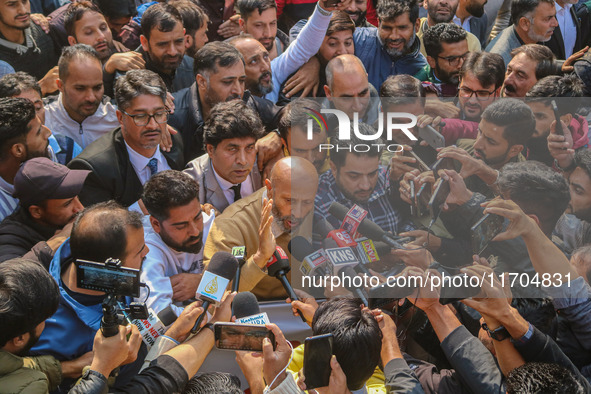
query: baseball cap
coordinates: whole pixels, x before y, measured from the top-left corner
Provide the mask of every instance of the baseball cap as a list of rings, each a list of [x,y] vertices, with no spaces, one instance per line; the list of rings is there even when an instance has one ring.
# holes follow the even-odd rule
[[[13,197],[18,198],[22,206],[27,207],[38,204],[46,200],[53,199],[64,199],[74,197],[80,193],[86,178],[90,172],[89,170],[72,170],[65,166],[54,162],[47,158],[41,157],[28,160],[23,163],[16,174],[14,181],[14,190]]]

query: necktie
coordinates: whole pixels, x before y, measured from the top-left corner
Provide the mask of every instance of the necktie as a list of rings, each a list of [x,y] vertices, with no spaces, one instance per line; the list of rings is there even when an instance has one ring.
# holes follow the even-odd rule
[[[158,171],[158,162],[156,158],[151,158],[153,159],[150,159],[147,165],[150,171],[150,176],[151,176],[155,175]]]
[[[237,184],[239,185],[232,186],[231,189],[233,190],[234,194],[234,202],[237,201],[242,198],[241,193],[241,184]]]

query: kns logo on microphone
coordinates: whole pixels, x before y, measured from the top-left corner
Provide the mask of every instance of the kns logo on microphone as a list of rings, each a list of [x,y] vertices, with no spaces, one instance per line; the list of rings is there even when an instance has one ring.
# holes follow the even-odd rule
[[[359,133],[359,114],[355,112],[353,118],[353,127],[351,127],[351,121],[347,114],[337,109],[321,109],[319,112],[307,107],[305,108],[311,112],[307,114],[312,118],[307,121],[307,140],[313,140],[313,132],[314,120],[320,128],[324,127],[328,132],[328,126],[326,121],[322,114],[331,114],[335,115],[338,121],[338,140],[351,140],[351,128],[358,140],[367,141],[374,141],[381,137],[384,131],[384,117],[386,120],[386,141],[392,141],[392,134],[393,130],[400,130],[411,140],[416,141],[417,139],[410,130],[417,125],[417,117],[411,113],[391,112],[385,113],[385,116],[378,116],[378,125],[376,133],[370,135]],[[409,119],[408,123],[400,123],[400,119]]]

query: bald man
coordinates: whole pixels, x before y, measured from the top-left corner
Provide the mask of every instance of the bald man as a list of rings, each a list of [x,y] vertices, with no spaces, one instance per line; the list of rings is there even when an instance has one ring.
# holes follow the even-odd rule
[[[291,238],[300,235],[310,239],[312,231],[312,220],[314,208],[314,200],[318,184],[318,177],[315,167],[307,160],[297,157],[287,157],[278,161],[271,171],[270,178],[265,180],[265,186],[253,194],[230,205],[214,222],[209,233],[204,251],[204,263],[206,268],[213,254],[219,251],[230,251],[235,246],[247,246],[247,260],[241,271],[239,291],[252,291],[260,300],[277,299],[285,299],[287,295],[280,281],[267,275],[265,266],[275,250],[277,244],[290,256],[287,246]],[[289,279],[300,280],[299,267],[292,267]],[[291,282],[297,285],[301,288],[300,282]]]
[[[323,103],[328,107],[337,109],[346,113],[352,120],[355,113],[359,113],[358,117],[363,123],[372,124],[378,119],[379,109],[379,104],[378,91],[368,82],[368,75],[365,68],[360,59],[353,55],[349,54],[345,54],[336,57],[329,61],[326,67],[326,77],[327,83],[324,87],[327,102]]]

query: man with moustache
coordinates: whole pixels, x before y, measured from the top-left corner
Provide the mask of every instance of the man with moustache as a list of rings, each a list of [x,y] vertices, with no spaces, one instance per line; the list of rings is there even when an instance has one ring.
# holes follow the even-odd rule
[[[47,127],[43,126],[41,120],[36,116],[35,107],[29,99],[23,98],[1,98],[0,104],[0,220],[12,214],[18,204],[18,199],[13,196],[14,190],[14,180],[21,164],[26,161],[35,157],[48,157],[48,139],[51,133]]]
[[[427,54],[424,45],[423,38],[424,34],[428,28],[432,27],[440,23],[451,23],[458,7],[458,0],[425,0],[424,6],[427,10],[427,18],[420,18],[420,24],[417,36],[421,41],[421,52],[426,58]],[[473,33],[467,32],[467,37],[468,47],[470,52],[476,52],[481,50],[481,45],[477,37]]]
[[[367,0],[352,0],[351,2],[345,10],[345,12],[349,15],[351,19],[355,24],[356,27],[375,27],[366,20],[367,8]]]
[[[66,11],[64,19],[64,26],[67,33],[69,45],[74,45],[78,43],[90,45],[96,50],[99,58],[103,64],[105,74],[113,75],[116,71],[125,72],[131,69],[139,69],[145,67],[145,62],[140,53],[134,52],[128,52],[118,53],[113,43],[113,38],[111,30],[99,8],[91,2],[86,0],[82,0],[70,4]]]
[[[39,80],[44,94],[50,93],[55,90],[55,79],[52,75],[52,69],[57,63],[59,55],[51,38],[36,24],[31,22],[30,14],[31,12],[29,0],[0,0],[0,58],[8,63],[17,71],[24,71],[34,76]]]
[[[557,68],[554,63],[555,57],[549,48],[538,44],[529,44],[518,47],[511,52],[512,59],[508,64],[501,93],[503,97],[514,97],[516,98],[525,97],[526,93],[541,79],[547,76],[555,74],[558,72]]]
[[[185,55],[186,49],[186,40],[182,17],[177,9],[167,3],[159,3],[150,6],[142,16],[141,25],[142,33],[140,37],[141,47],[137,50],[143,57],[146,63],[146,69],[157,73],[165,83],[168,91],[172,93],[190,86],[194,79],[192,70],[193,62],[191,58]]]
[[[417,38],[415,32],[418,28],[420,21],[418,17],[419,10],[417,2],[408,0],[399,1],[393,0],[381,0],[377,7],[377,11],[379,22],[378,28],[357,28],[354,34],[355,54],[363,63],[369,76],[369,82],[374,86],[380,86],[390,74],[406,74],[415,75],[428,63],[420,51],[420,42]]]
[[[219,103],[212,110],[211,116],[206,120],[204,128],[204,142],[207,153],[189,162],[184,172],[197,181],[199,186],[199,201],[204,204],[209,202],[218,212],[223,212],[228,206],[242,198],[247,197],[262,186],[260,173],[256,165],[256,142],[264,132],[262,124],[256,113],[243,102],[239,100]]]
[[[173,135],[173,144],[170,152],[162,151],[160,145],[161,137],[166,127],[169,114],[165,104],[167,90],[163,80],[155,73],[148,70],[131,70],[117,80],[115,87],[115,97],[118,106],[117,117],[120,127],[108,133],[90,145],[78,156],[69,163],[71,169],[86,169],[91,171],[80,194],[80,201],[86,206],[105,201],[114,200],[127,208],[140,198],[143,186],[153,174],[169,169],[181,169],[184,164],[184,160],[181,149],[182,144],[178,135]]]
[[[452,23],[441,23],[427,29],[423,37],[423,41],[427,54],[427,59],[428,65],[423,68],[415,77],[422,81],[428,81],[436,84],[440,86],[443,97],[455,97],[457,94],[457,88],[459,81],[459,74],[465,59],[469,52],[466,31],[460,27]]]
[[[189,176],[179,171],[167,170],[155,175],[145,184],[142,200],[150,216],[151,229],[146,229],[145,239],[149,251],[142,265],[141,281],[147,284],[150,290],[146,304],[157,313],[169,305],[178,316],[183,310],[182,302],[194,297],[203,272],[203,246],[215,215],[203,212],[199,198],[199,185]]]
[[[486,52],[498,53],[502,56],[507,66],[511,61],[511,54],[513,50],[523,45],[528,44],[544,43],[550,40],[555,29],[558,25],[556,18],[556,12],[554,0],[514,0],[511,5],[511,17],[512,25],[503,30],[495,39],[490,42],[486,48]]]
[[[549,41],[544,44],[552,50],[557,59],[565,60],[582,49],[589,43],[591,24],[589,9],[586,6],[576,7],[578,0],[555,0],[556,16],[558,25]]]
[[[50,249],[57,250],[57,244],[49,245],[49,240],[57,232],[73,221],[76,214],[84,208],[77,197],[89,172],[81,170],[70,170],[61,164],[53,163],[49,158],[39,157],[27,161],[19,168],[14,183],[14,196],[19,199],[19,208],[10,216],[4,219],[0,224],[0,262],[23,256],[31,250],[33,257]]]
[[[116,111],[115,107],[103,97],[104,89],[102,65],[97,53],[91,46],[83,44],[76,45],[64,48],[58,64],[59,76],[57,83],[60,93],[55,100],[45,106],[45,123],[47,127],[57,133],[71,138],[84,149],[91,143],[118,126]]]

